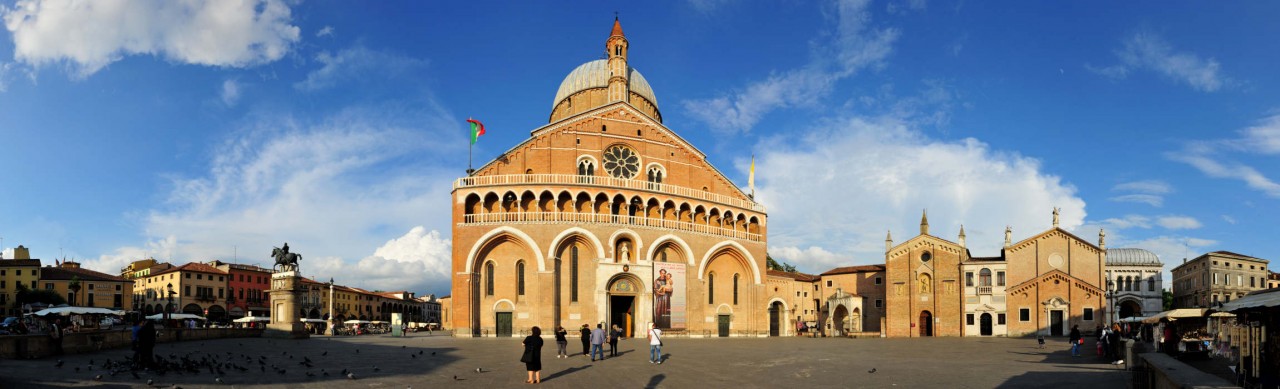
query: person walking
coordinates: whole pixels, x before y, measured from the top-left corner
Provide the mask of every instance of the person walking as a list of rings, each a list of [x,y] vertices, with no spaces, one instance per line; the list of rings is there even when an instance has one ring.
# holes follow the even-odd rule
[[[555,337],[557,345],[557,358],[567,358],[567,331],[561,326],[555,330]]]
[[[583,324],[580,330],[581,341],[583,352],[582,350],[582,355],[589,355],[589,350],[591,331],[589,328],[588,324]]]
[[[133,352],[133,365],[136,367],[141,365],[141,351],[139,341],[139,335],[143,324],[141,319],[135,321],[131,329],[131,349]]]
[[[1069,340],[1071,344],[1071,357],[1080,357],[1079,350],[1081,345],[1083,341],[1082,335],[1077,324],[1073,326],[1069,334]]]
[[[591,356],[593,363],[596,359],[597,352],[600,360],[605,360],[603,345],[606,339],[606,334],[602,328],[602,324],[597,324],[597,328],[592,331],[590,336],[591,344]]]
[[[618,356],[617,348],[618,346],[618,342],[622,334],[620,327],[615,324],[611,326],[611,330],[609,334],[610,353],[610,357],[614,357]]]
[[[140,363],[143,368],[150,368],[153,364],[153,355],[156,339],[156,330],[153,322],[149,320],[145,320],[140,328],[138,336],[138,345],[140,357]]]
[[[655,327],[653,323],[649,323],[648,333],[646,337],[648,339],[650,347],[650,357],[649,362],[652,364],[662,364],[661,351],[662,342],[660,337],[661,335],[661,331]]]
[[[55,355],[63,355],[63,325],[60,318],[55,320],[51,327],[49,335]]]
[[[540,383],[540,371],[542,367],[541,359],[540,355],[543,344],[540,328],[534,325],[531,330],[531,335],[525,338],[522,343],[524,350],[520,361],[526,364],[528,377],[525,383],[534,384]]]
[[[1108,335],[1108,344],[1111,349],[1111,356],[1115,360],[1111,363],[1117,365],[1124,364],[1124,358],[1121,338],[1120,333],[1120,326],[1114,322]]]

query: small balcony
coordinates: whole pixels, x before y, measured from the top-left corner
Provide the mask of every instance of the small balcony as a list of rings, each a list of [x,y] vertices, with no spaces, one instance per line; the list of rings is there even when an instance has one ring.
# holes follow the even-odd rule
[[[212,295],[197,295],[193,298],[197,301],[206,302],[212,302],[216,301],[216,297],[215,299]]]
[[[991,286],[979,286],[976,288],[978,296],[979,295],[991,295],[993,287]]]

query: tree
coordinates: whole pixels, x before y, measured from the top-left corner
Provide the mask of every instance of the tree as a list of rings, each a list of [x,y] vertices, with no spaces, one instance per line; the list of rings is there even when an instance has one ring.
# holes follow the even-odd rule
[[[29,289],[24,285],[18,284],[17,292],[14,304],[14,309],[21,309],[23,305],[34,303],[43,303],[51,306],[65,304],[66,302],[64,298],[52,290],[33,290]]]
[[[1162,289],[1162,300],[1163,310],[1166,311],[1171,310],[1173,306],[1173,296],[1172,292],[1168,289]]]
[[[784,262],[780,263],[767,254],[766,256],[767,264],[767,269],[774,270],[789,272],[796,272],[796,268],[793,266]]]
[[[72,300],[69,305],[75,305],[77,300],[79,296],[78,292],[80,291],[81,287],[81,282],[79,276],[73,276],[68,285],[68,289],[72,291]]]

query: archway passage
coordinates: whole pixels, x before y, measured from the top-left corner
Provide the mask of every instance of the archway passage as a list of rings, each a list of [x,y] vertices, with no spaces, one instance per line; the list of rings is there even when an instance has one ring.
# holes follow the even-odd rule
[[[1131,300],[1122,301],[1119,305],[1119,318],[1123,319],[1124,318],[1133,317],[1142,315],[1142,310],[1140,305],[1138,302]]]
[[[199,305],[195,304],[188,304],[182,308],[182,313],[190,314],[199,315],[203,316],[204,314],[203,309]]]
[[[922,311],[919,317],[919,336],[924,337],[929,337],[933,336],[933,329],[932,327],[933,319],[932,315],[930,311],[924,310],[926,311]]]
[[[845,336],[847,330],[846,323],[848,315],[848,310],[842,305],[838,305],[833,314],[833,320],[832,324],[833,328],[833,334],[836,336]]]
[[[207,320],[214,322],[222,322],[227,318],[227,314],[226,309],[219,305],[211,305],[207,310]]]
[[[993,330],[992,315],[989,313],[983,313],[980,317],[980,335],[985,336],[993,336]]]
[[[769,306],[769,336],[775,337],[780,336],[782,325],[781,321],[783,308],[782,303],[775,301]]]
[[[636,296],[639,289],[639,283],[629,277],[625,277],[614,280],[609,286],[608,311],[609,326],[616,325],[621,329],[624,337],[635,337]]]

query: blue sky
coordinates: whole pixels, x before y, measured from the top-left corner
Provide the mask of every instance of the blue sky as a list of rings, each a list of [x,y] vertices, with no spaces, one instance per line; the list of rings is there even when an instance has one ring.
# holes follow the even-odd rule
[[[643,7],[624,2],[598,2],[551,7],[525,2],[397,2],[361,3],[253,1],[216,3],[4,1],[0,49],[1,236],[6,250],[22,243],[46,261],[63,255],[108,273],[144,256],[180,262],[220,259],[267,265],[269,249],[285,241],[304,256],[303,273],[368,288],[447,294],[449,267],[449,189],[466,167],[466,118],[481,119],[489,130],[474,150],[477,166],[524,139],[547,120],[558,83],[577,65],[600,57],[616,10],[631,44],[630,62],[653,86],[666,124],[698,147],[731,179],[745,187],[751,154],[757,156],[757,198],[769,208],[770,253],[809,272],[882,261],[886,231],[899,242],[915,235],[921,211],[928,208],[933,235],[953,239],[963,223],[973,255],[997,256],[1006,225],[1019,240],[1050,228],[1052,207],[1062,207],[1062,226],[1093,242],[1105,227],[1108,247],[1140,247],[1155,251],[1169,267],[1207,251],[1226,250],[1273,260],[1280,257],[1272,223],[1280,213],[1280,28],[1277,3],[1064,2],[987,4],[911,1],[769,2],[687,1]]]

